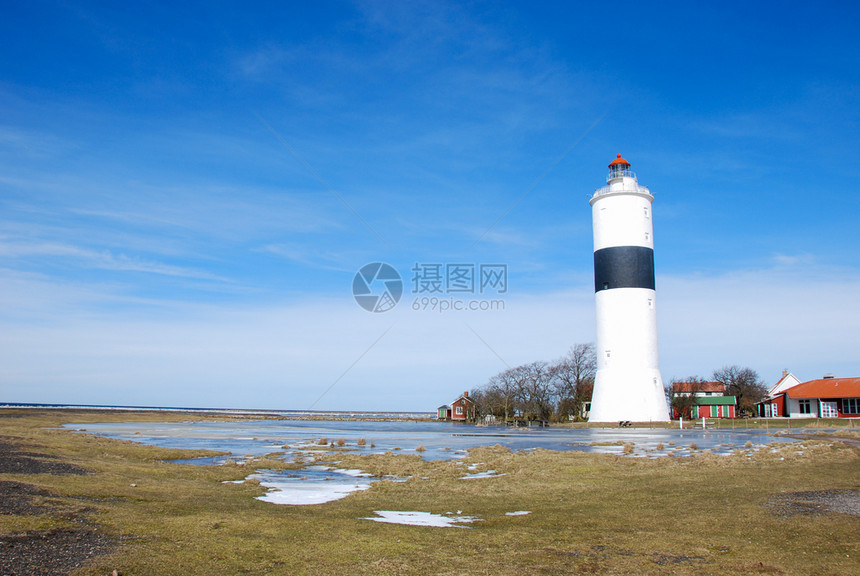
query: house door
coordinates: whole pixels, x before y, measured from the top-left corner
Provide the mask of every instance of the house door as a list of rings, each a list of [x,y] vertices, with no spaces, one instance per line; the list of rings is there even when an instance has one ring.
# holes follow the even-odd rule
[[[835,401],[831,401],[827,402],[821,401],[820,404],[820,414],[822,418],[838,418],[837,404]]]

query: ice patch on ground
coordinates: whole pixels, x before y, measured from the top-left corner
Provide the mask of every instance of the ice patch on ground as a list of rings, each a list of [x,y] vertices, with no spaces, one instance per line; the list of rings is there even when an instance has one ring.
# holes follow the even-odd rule
[[[472,516],[448,516],[426,512],[406,511],[392,511],[376,510],[377,517],[371,517],[361,518],[378,522],[418,526],[468,528],[465,526],[457,526],[458,523],[470,523],[482,520]]]
[[[505,515],[508,516],[522,516],[527,515],[531,513],[531,511],[516,511],[512,512],[506,512]]]
[[[336,469],[332,471],[337,473],[342,474],[353,477],[372,477],[372,474],[363,471],[358,469]]]
[[[284,505],[312,505],[325,503],[343,498],[354,492],[369,489],[371,480],[362,471],[349,471],[357,474],[345,474],[341,471],[322,466],[315,466],[300,470],[261,470],[257,473],[249,476],[248,479],[258,479],[261,486],[271,489],[257,500]]]
[[[488,470],[488,471],[472,474],[467,474],[459,479],[474,479],[493,478],[500,477],[506,475],[506,473],[498,473],[494,470]]]

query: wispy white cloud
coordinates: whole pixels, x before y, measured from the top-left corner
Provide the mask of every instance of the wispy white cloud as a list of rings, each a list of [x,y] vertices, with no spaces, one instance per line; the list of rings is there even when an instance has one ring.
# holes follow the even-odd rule
[[[812,254],[788,254],[778,253],[773,256],[774,263],[779,267],[794,268],[801,266],[809,267],[816,264],[817,258]]]
[[[123,254],[114,254],[109,251],[95,251],[68,244],[64,244],[45,242],[37,242],[33,243],[0,241],[0,256],[7,258],[27,258],[36,256],[78,260],[86,267],[97,268],[105,270],[137,272],[227,282],[225,278],[200,270],[145,260]]]
[[[362,260],[357,252],[344,253],[316,247],[312,245],[295,243],[280,243],[267,245],[259,248],[254,251],[269,253],[314,268],[327,270],[346,271],[354,271],[355,263]]]

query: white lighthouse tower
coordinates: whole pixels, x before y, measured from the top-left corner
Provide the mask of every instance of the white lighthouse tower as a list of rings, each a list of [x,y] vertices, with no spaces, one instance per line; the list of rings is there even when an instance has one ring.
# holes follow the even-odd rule
[[[596,314],[597,370],[589,420],[595,422],[646,421],[669,421],[669,415],[658,363],[656,302],[653,243],[652,208],[653,197],[648,188],[640,185],[628,162],[619,155],[610,163],[606,186],[598,189],[591,198],[593,221]]]

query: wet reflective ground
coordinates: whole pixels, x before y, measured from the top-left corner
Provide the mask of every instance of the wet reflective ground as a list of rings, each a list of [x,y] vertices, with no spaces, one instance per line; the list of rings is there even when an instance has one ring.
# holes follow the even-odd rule
[[[236,458],[282,452],[289,461],[298,449],[318,445],[322,441],[363,453],[383,453],[389,451],[421,454],[426,460],[461,458],[469,448],[500,444],[515,451],[541,448],[553,450],[575,450],[587,452],[626,454],[633,456],[660,456],[685,454],[693,444],[699,450],[710,450],[715,453],[729,453],[736,449],[792,440],[768,435],[765,430],[725,429],[708,430],[696,429],[679,430],[628,428],[526,428],[485,427],[439,422],[414,422],[267,420],[230,422],[136,423],[110,423],[66,424],[65,428],[121,439],[170,448],[218,450],[231,453]],[[219,459],[202,459],[195,462],[204,464],[220,463]]]
[[[770,436],[760,430],[683,430],[612,428],[600,429],[480,427],[440,422],[376,421],[343,421],[262,420],[231,422],[129,423],[66,424],[67,429],[170,448],[216,450],[229,455],[171,461],[180,464],[219,465],[231,460],[242,462],[268,454],[291,462],[328,461],[329,449],[348,450],[365,454],[386,452],[419,454],[428,460],[465,458],[468,449],[480,446],[501,445],[516,451],[542,449],[610,453],[649,458],[685,456],[696,450],[708,450],[720,454],[728,454],[737,449],[764,449],[767,444],[791,440]],[[308,465],[298,470],[258,470],[245,478],[257,480],[270,491],[258,498],[277,505],[313,505],[342,498],[355,491],[367,489],[372,481],[380,481],[359,470],[345,470],[326,465]],[[477,471],[476,463],[464,470],[463,480],[478,481],[499,476],[493,470]],[[393,482],[407,479],[385,478]]]

